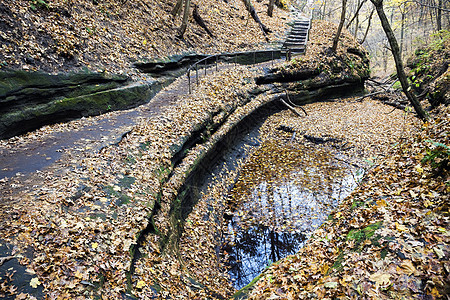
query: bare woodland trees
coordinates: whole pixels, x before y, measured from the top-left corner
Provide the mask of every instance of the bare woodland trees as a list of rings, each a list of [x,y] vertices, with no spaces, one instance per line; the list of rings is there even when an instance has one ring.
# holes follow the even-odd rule
[[[189,16],[191,3],[191,0],[176,0],[176,3],[171,11],[171,15],[175,18],[181,13],[183,6],[184,8],[183,18],[181,25],[178,30],[177,37],[181,39],[183,37],[188,25]],[[267,34],[272,31],[264,25],[260,19],[251,1],[252,0],[242,0],[250,16],[251,16],[261,29],[267,41],[268,39]],[[193,17],[196,22],[212,37],[214,36],[210,30],[209,30],[204,21],[201,17],[198,10],[198,5],[194,4]],[[268,7],[267,14],[272,17],[275,5],[279,6],[282,4],[275,0],[268,0]]]
[[[347,0],[342,0],[342,6],[340,22],[338,28],[338,29],[333,41],[332,51],[335,52],[336,52],[338,44],[338,43],[345,20],[346,8],[347,4]]]
[[[178,31],[177,37],[180,38],[182,38],[186,30],[188,21],[189,14],[190,8],[190,0],[184,0],[184,10],[182,23]]]
[[[420,118],[426,119],[426,115],[420,103],[410,89],[403,65],[402,57],[424,42],[431,34],[439,30],[450,30],[450,0],[370,0],[344,0],[338,3],[330,0],[318,0],[315,12],[316,17],[334,22],[339,22],[339,27],[334,38],[332,50],[336,51],[337,45],[343,25],[352,32],[355,37],[369,49],[379,61],[384,61],[385,71],[388,65],[388,55],[391,55],[395,63],[395,68],[404,93]],[[379,19],[379,23],[371,20],[376,9]],[[345,18],[346,12],[349,17]],[[385,42],[387,36],[387,44]]]
[[[410,102],[413,106],[418,116],[423,120],[427,118],[425,113],[420,103],[415,96],[410,90],[406,75],[404,69],[399,47],[397,41],[387,18],[384,11],[383,4],[383,0],[370,0],[374,5],[376,9],[381,22],[382,27],[385,32],[389,42],[394,59],[397,71],[397,75],[402,87],[403,91]]]

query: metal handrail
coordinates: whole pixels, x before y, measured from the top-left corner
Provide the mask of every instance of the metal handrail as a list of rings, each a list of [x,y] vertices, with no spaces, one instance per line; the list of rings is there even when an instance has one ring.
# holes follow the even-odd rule
[[[191,84],[191,78],[190,73],[195,69],[196,75],[196,79],[197,87],[199,84],[199,74],[198,70],[200,64],[204,63],[204,71],[206,77],[207,65],[208,60],[215,58],[214,62],[216,71],[218,71],[218,62],[221,56],[227,57],[231,56],[235,67],[237,64],[237,57],[241,55],[246,55],[253,54],[254,64],[256,64],[256,53],[264,53],[271,52],[272,55],[271,60],[273,66],[274,56],[274,52],[278,52],[282,53],[280,49],[271,49],[269,50],[245,51],[241,52],[225,53],[210,55],[199,60],[190,66],[187,70],[188,83],[189,93],[190,94],[192,93]]]

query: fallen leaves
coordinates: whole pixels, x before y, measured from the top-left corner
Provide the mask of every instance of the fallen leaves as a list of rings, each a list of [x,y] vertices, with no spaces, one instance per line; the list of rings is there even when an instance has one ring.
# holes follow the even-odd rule
[[[449,107],[441,107],[434,119],[424,130],[419,123],[415,130],[409,130],[412,134],[407,137],[403,136],[403,141],[390,150],[390,154],[366,175],[360,187],[337,208],[330,217],[298,253],[283,260],[275,267],[269,268],[251,293],[250,299],[263,298],[274,290],[286,290],[290,287],[283,285],[281,280],[274,281],[267,279],[293,276],[288,270],[294,259],[302,265],[301,272],[306,275],[306,279],[296,282],[297,288],[296,297],[312,298],[312,293],[326,297],[338,294],[347,297],[382,299],[393,297],[415,298],[424,296],[440,300],[448,287],[445,277],[448,272],[449,246],[448,223],[448,169],[436,174],[430,164],[421,162],[426,145],[426,139],[431,137],[443,144],[449,144],[448,123],[440,121],[449,117]],[[349,275],[357,275],[349,283],[330,287],[330,278],[336,276],[348,278]],[[331,261],[333,264],[325,275],[318,271],[318,267]],[[322,254],[331,248],[340,252],[325,259]],[[370,230],[368,224],[379,221],[379,225]],[[322,240],[326,237],[329,242],[325,244]]]
[[[182,18],[171,16],[171,11],[175,2],[163,2],[154,0],[126,2],[106,1],[97,2],[81,0],[76,2],[54,1],[46,1],[48,8],[31,9],[31,1],[9,1],[2,1],[2,21],[5,25],[0,33],[3,39],[0,54],[0,67],[19,68],[26,70],[60,71],[71,71],[87,67],[91,70],[106,70],[110,72],[123,72],[140,78],[132,64],[136,61],[189,52],[205,53],[234,52],[252,49],[257,45],[264,43],[265,39],[256,22],[247,21],[247,13],[241,0],[233,0],[229,2],[198,0],[197,4],[201,15],[210,28],[214,28],[214,38],[210,37],[194,21],[191,17],[183,40],[177,40],[176,35]],[[275,9],[273,17],[268,17],[263,3],[256,2],[254,5],[261,19],[273,32],[268,36],[273,40],[284,34],[289,13],[287,10]]]
[[[33,277],[35,278],[32,278],[30,282],[30,286],[34,288],[37,288],[41,283],[37,277]]]

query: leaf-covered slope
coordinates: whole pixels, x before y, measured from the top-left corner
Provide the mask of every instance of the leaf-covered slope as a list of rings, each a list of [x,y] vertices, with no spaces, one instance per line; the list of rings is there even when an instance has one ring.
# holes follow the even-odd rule
[[[418,129],[414,135],[392,149],[386,160],[372,169],[358,189],[342,203],[299,252],[282,260],[268,269],[254,287],[250,299],[266,299],[271,298],[290,299],[331,298],[362,299],[411,299],[415,298],[436,299],[444,299],[450,290],[450,285],[448,280],[450,251],[449,244],[448,200],[450,191],[449,170],[448,165],[450,157],[449,123],[450,111],[448,107],[443,107],[436,117]]]
[[[74,1],[52,0],[6,0],[0,3],[0,67],[19,68],[34,70],[55,71],[75,70],[84,67],[95,70],[100,68],[115,72],[129,71],[133,62],[142,58],[161,57],[188,51],[208,53],[242,50],[256,47],[255,45],[265,42],[265,38],[257,24],[250,18],[241,0],[198,0],[190,2],[199,6],[198,11],[215,37],[209,36],[194,20],[191,13],[188,27],[183,40],[176,39],[177,31],[181,23],[181,17],[173,18],[170,13],[176,1],[139,0],[135,1],[92,1],[86,0]],[[273,31],[269,36],[271,41],[276,40],[280,34],[285,32],[288,12],[277,8],[272,19],[266,15],[266,6],[261,2],[254,1],[254,5],[262,21]]]

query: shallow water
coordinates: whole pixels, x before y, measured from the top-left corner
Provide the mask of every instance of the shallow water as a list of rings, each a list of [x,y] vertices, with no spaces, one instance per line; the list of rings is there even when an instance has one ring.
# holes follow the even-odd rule
[[[249,283],[270,264],[288,255],[296,253],[315,229],[319,227],[339,201],[347,197],[356,186],[362,175],[362,170],[358,170],[342,161],[337,160],[332,152],[316,145],[305,146],[276,140],[263,143],[246,161],[229,197],[229,208],[232,213],[231,219],[228,223],[223,250],[228,259],[229,272],[236,288],[240,289]]]

